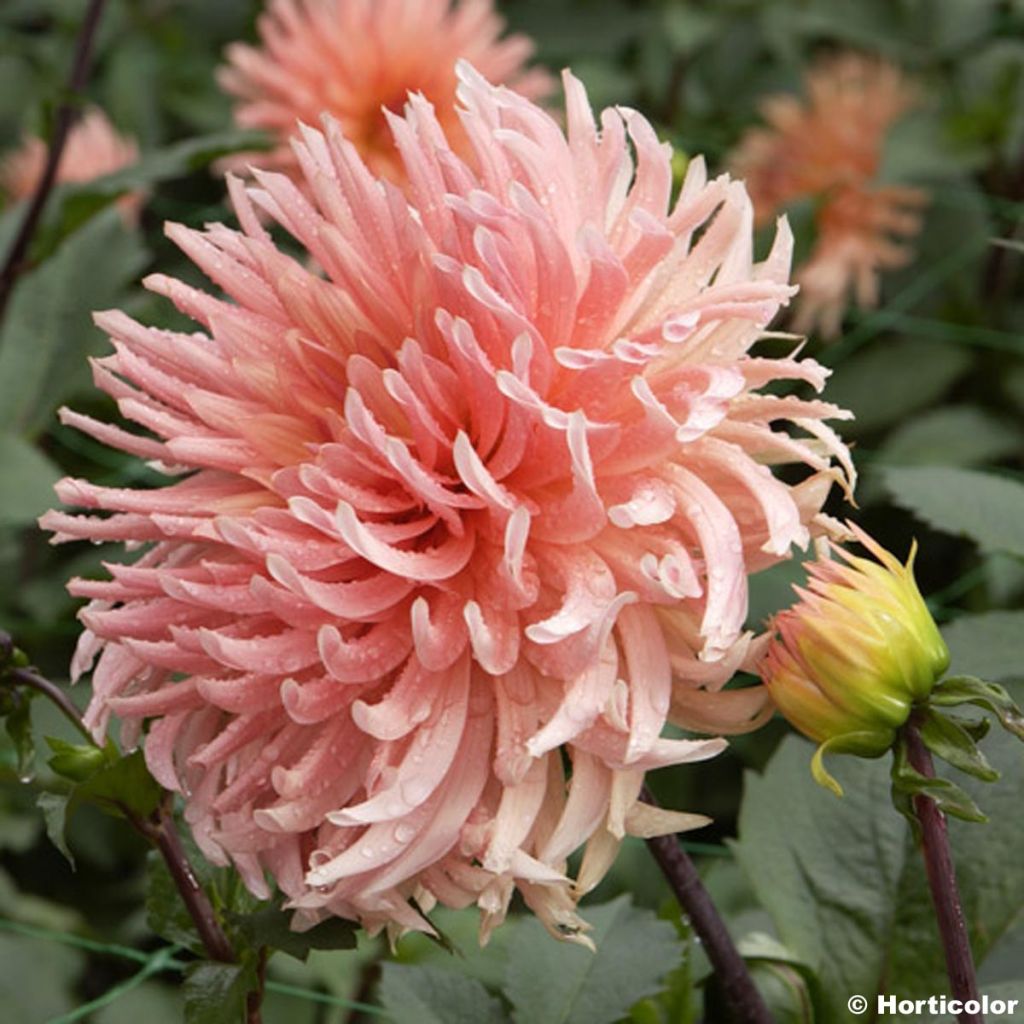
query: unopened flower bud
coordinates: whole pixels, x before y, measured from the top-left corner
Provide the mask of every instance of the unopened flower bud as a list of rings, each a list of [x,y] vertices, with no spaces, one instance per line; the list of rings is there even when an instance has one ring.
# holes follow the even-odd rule
[[[759,668],[778,710],[799,730],[820,744],[811,766],[816,781],[841,795],[841,786],[823,767],[822,757],[825,752],[848,753],[868,757],[880,756],[893,745],[897,729],[906,721],[914,704],[925,700],[950,661],[948,650],[915,582],[912,569],[916,544],[905,566],[857,526],[852,526],[855,536],[879,561],[858,557],[834,545],[829,545],[841,560],[823,558],[807,565],[810,578],[807,588],[795,588],[801,600],[775,618],[776,634]]]

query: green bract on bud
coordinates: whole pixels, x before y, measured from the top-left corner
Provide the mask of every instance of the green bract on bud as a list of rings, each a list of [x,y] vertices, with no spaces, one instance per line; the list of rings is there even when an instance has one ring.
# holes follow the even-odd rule
[[[820,744],[812,763],[814,778],[841,796],[841,787],[822,765],[825,752],[847,753],[868,757],[880,756],[894,744],[897,729],[905,723],[914,704],[924,701],[949,663],[949,652],[919,592],[912,572],[915,544],[905,566],[858,527],[850,525],[855,536],[879,561],[858,557],[832,544],[828,547],[841,559],[822,558],[808,565],[808,588],[795,588],[801,600],[775,618],[776,634],[759,668],[777,709],[799,730]]]

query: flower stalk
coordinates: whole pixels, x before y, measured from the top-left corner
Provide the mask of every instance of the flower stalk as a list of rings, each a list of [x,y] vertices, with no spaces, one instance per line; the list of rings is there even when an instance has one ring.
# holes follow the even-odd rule
[[[23,686],[34,690],[44,696],[57,707],[70,723],[88,743],[94,744],[94,740],[84,723],[78,709],[65,693],[57,685],[41,676],[30,668],[24,667],[16,667],[8,670],[5,674],[7,681],[16,686]]]
[[[168,800],[164,799],[150,817],[141,816],[120,801],[117,806],[134,830],[154,846],[163,858],[171,878],[193,922],[207,956],[216,962],[231,963],[237,962],[237,956],[219,921],[207,894],[200,884],[182,844]],[[20,657],[7,633],[0,631],[0,684],[27,687],[41,694],[54,704],[89,744],[96,746],[95,740],[85,724],[77,708],[62,689],[30,667],[17,664],[15,659]],[[247,1024],[259,1024],[259,992],[249,1001]],[[261,968],[259,975],[262,984],[263,973]]]
[[[735,1024],[772,1024],[773,1019],[742,958],[698,873],[695,865],[674,834],[647,838],[646,843],[672,889],[680,906],[699,938],[718,979]],[[645,785],[640,796],[645,803],[657,806],[657,800]]]
[[[169,808],[164,800],[152,820],[141,819],[130,812],[126,813],[133,827],[155,846],[163,858],[176,888],[193,922],[208,957],[212,960],[224,963],[236,962],[236,956],[218,920],[208,897],[198,879],[183,847]]]
[[[45,167],[29,203],[22,223],[0,269],[0,318],[2,316],[17,278],[24,268],[24,260],[40,220],[44,206],[55,184],[61,159],[91,67],[94,40],[107,0],[91,0],[82,22],[77,39],[74,59],[66,90],[66,98],[57,109]]]
[[[934,799],[923,792],[912,797],[913,810],[920,825],[920,842],[953,997],[966,1005],[968,1001],[979,1001],[977,980],[965,917],[960,899],[949,840],[946,817]],[[935,778],[934,763],[919,731],[919,713],[914,713],[902,731],[909,762],[920,774],[928,778]],[[965,1010],[958,1017],[959,1024],[985,1024],[980,1012],[970,1013]]]

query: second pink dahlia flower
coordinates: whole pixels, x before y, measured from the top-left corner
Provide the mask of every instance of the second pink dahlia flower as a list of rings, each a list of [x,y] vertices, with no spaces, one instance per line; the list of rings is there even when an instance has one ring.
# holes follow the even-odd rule
[[[430,102],[450,145],[463,155],[468,145],[456,111],[456,61],[464,58],[491,81],[508,85],[534,100],[550,92],[553,83],[546,70],[525,68],[534,44],[522,34],[500,38],[505,24],[489,0],[270,0],[258,23],[261,47],[237,43],[227,49],[228,63],[218,75],[223,88],[237,99],[234,117],[240,126],[270,131],[276,145],[270,152],[232,157],[228,166],[244,171],[250,162],[264,169],[283,170],[300,182],[304,180],[291,145],[301,123],[317,125],[323,112],[331,113],[373,174],[401,181],[405,171],[389,130],[386,111],[401,114],[409,93],[420,93]]]
[[[100,734],[114,714],[129,742],[140,737],[154,776],[185,796],[187,821],[210,859],[234,863],[257,895],[273,876],[305,924],[334,913],[377,927],[428,929],[433,904],[481,907],[483,936],[504,916],[515,888],[554,934],[586,941],[574,905],[605,873],[624,834],[652,835],[693,821],[638,802],[645,770],[713,756],[724,740],[663,738],[666,721],[709,734],[743,731],[767,714],[764,689],[722,690],[739,666],[755,660],[746,621],[748,576],[806,543],[847,450],[824,421],[843,414],[825,402],[760,393],[776,379],[823,385],[827,371],[809,359],[755,357],[748,352],[789,294],[790,235],[783,222],[768,260],[752,263],[752,209],[742,184],[707,177],[696,159],[673,206],[670,151],[635,111],[606,109],[597,130],[581,83],[566,75],[567,131],[534,104],[462,66],[460,120],[472,157],[454,153],[432,108],[418,96],[389,124],[408,179],[407,192],[375,177],[333,119],[294,145],[308,193],[285,175],[257,172],[255,185],[229,181],[240,228],[166,229],[226,297],[156,274],[145,282],[199,324],[194,335],[148,328],[117,311],[99,315],[115,353],[95,362],[96,380],[139,432],[63,411],[63,420],[180,478],[159,489],[108,488],[69,478],[58,485],[61,500],[99,514],[48,513],[43,522],[58,540],[118,541],[146,548],[134,565],[110,564],[108,580],[72,580],[71,592],[89,599],[74,674],[95,665],[89,723]],[[265,217],[295,237],[325,276],[276,247]],[[789,462],[808,467],[801,484],[784,484],[768,467]],[[567,876],[567,857],[585,843],[579,876]]]
[[[119,134],[102,110],[91,107],[72,127],[67,138],[57,171],[57,182],[87,182],[122,169],[137,162],[139,157],[138,148],[134,140]],[[31,196],[43,174],[47,160],[48,146],[41,138],[27,137],[20,148],[0,161],[0,186],[12,199],[23,200]],[[127,220],[136,220],[142,199],[138,192],[119,198],[118,205]]]

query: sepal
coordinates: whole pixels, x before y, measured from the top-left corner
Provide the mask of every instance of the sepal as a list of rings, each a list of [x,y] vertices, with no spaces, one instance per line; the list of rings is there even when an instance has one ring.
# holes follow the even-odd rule
[[[943,680],[933,689],[929,702],[932,706],[953,707],[968,704],[979,706],[995,715],[1001,726],[1019,739],[1024,740],[1024,714],[1002,686],[970,676],[954,676]]]

